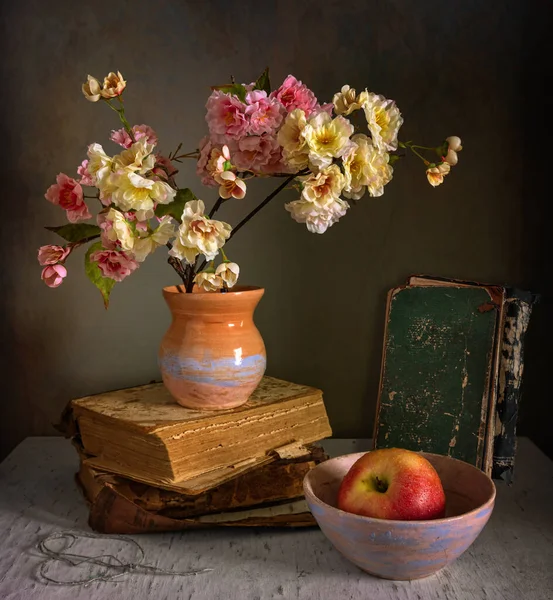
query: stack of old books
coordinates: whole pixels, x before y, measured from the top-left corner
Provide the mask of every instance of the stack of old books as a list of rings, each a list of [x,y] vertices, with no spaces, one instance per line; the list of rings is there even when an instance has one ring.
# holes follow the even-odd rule
[[[133,533],[174,530],[213,526],[306,526],[315,524],[303,499],[302,480],[307,471],[327,458],[316,442],[332,435],[320,390],[268,377],[264,378],[246,405],[235,409],[213,412],[191,410],[179,406],[160,382],[73,400],[65,411],[62,429],[71,437],[81,459],[77,480],[90,504],[90,527],[104,533]]]

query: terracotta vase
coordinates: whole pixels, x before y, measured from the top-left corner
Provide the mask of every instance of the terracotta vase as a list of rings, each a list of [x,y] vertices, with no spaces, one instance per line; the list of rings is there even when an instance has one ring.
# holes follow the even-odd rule
[[[172,322],[161,343],[159,353],[159,363],[164,384],[179,404],[188,408],[211,410],[234,408],[246,402],[262,378],[266,367],[266,354],[263,340],[253,320],[253,313],[264,292],[263,288],[238,286],[225,293],[180,293],[175,286],[164,288],[163,294],[172,314]]]

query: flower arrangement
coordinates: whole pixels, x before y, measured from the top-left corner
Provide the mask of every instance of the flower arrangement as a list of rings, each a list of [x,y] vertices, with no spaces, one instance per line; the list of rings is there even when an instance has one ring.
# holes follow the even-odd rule
[[[277,89],[271,90],[268,68],[254,83],[214,86],[205,106],[209,133],[194,152],[181,153],[182,144],[168,155],[158,152],[158,136],[150,126],[128,124],[123,97],[127,85],[121,73],[109,73],[102,83],[91,75],[81,89],[90,102],[102,102],[116,112],[123,127],[111,132],[110,140],[121,147],[120,152],[110,157],[99,143],[89,144],[87,157],[77,169],[77,180],[61,172],[45,194],[46,199],[64,210],[68,223],[57,227],[46,227],[66,240],[64,245],[49,245],[39,248],[38,259],[43,268],[42,279],[50,287],[58,287],[67,275],[65,260],[80,246],[90,244],[85,254],[85,272],[102,293],[106,308],[113,285],[131,275],[158,247],[168,247],[168,261],[178,274],[187,293],[196,285],[206,291],[227,291],[237,283],[240,267],[228,258],[223,246],[260,210],[289,185],[297,188],[297,199],[284,205],[296,222],[305,224],[310,232],[322,234],[345,215],[363,196],[380,197],[393,176],[393,165],[409,151],[423,161],[429,183],[437,187],[457,162],[462,140],[452,135],[434,148],[399,141],[398,132],[404,120],[395,102],[366,90],[359,93],[345,84],[328,104],[320,104],[312,90],[290,74]],[[281,184],[234,227],[213,217],[224,202],[243,200],[252,179],[261,177],[282,178]],[[197,173],[204,185],[218,188],[219,196],[209,212],[190,189],[177,186],[178,164],[187,158],[197,161]],[[84,222],[94,219],[86,200],[96,201],[100,207],[95,224]]]

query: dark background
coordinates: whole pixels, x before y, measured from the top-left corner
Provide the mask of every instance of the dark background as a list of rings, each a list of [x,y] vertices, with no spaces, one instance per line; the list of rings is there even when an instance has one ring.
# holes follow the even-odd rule
[[[63,223],[63,214],[42,197],[60,170],[74,176],[90,142],[97,141],[113,154],[108,132],[119,125],[107,107],[86,102],[79,89],[88,72],[102,78],[109,70],[120,70],[127,80],[126,103],[130,123],[148,123],[158,132],[161,150],[170,151],[181,141],[191,151],[205,132],[204,105],[211,85],[227,82],[230,75],[249,83],[269,64],[274,85],[292,72],[326,102],[345,83],[396,99],[405,119],[401,137],[432,146],[448,135],[460,135],[465,149],[445,184],[433,190],[427,183],[421,163],[413,158],[400,165],[383,198],[365,200],[322,237],[293,222],[281,206],[292,194],[270,204],[229,246],[232,256],[242,267],[242,282],[265,286],[267,292],[255,316],[269,352],[269,374],[323,388],[335,436],[371,436],[378,382],[386,291],[414,272],[523,286],[544,296],[533,315],[528,334],[524,391],[520,430],[553,455],[548,423],[551,323],[549,263],[550,220],[544,217],[550,196],[551,101],[545,90],[549,81],[550,37],[545,2],[451,0],[446,3],[420,0],[280,1],[147,1],[75,3],[68,0],[21,0],[2,4],[2,227],[1,242],[2,396],[0,402],[0,456],[26,436],[51,434],[62,409],[70,398],[159,379],[156,348],[170,320],[159,290],[175,280],[161,250],[113,292],[111,309],[105,313],[98,293],[85,278],[80,255],[68,260],[69,277],[59,289],[51,290],[41,283],[36,248],[56,240],[43,226]],[[245,201],[226,204],[221,217],[234,224],[272,187],[269,182],[253,182]],[[215,194],[202,189],[190,163],[182,169],[178,180],[210,203]]]

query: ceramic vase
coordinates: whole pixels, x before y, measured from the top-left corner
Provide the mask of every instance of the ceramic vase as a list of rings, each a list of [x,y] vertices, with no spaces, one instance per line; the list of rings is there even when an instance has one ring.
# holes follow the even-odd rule
[[[263,340],[253,320],[254,311],[264,292],[262,288],[237,286],[225,293],[215,292],[184,293],[174,285],[163,289],[163,294],[172,315],[172,322],[161,342],[159,353],[159,364],[164,384],[178,403],[187,408],[206,410],[219,410],[237,407],[245,403],[258,385],[266,369],[266,354]]]

